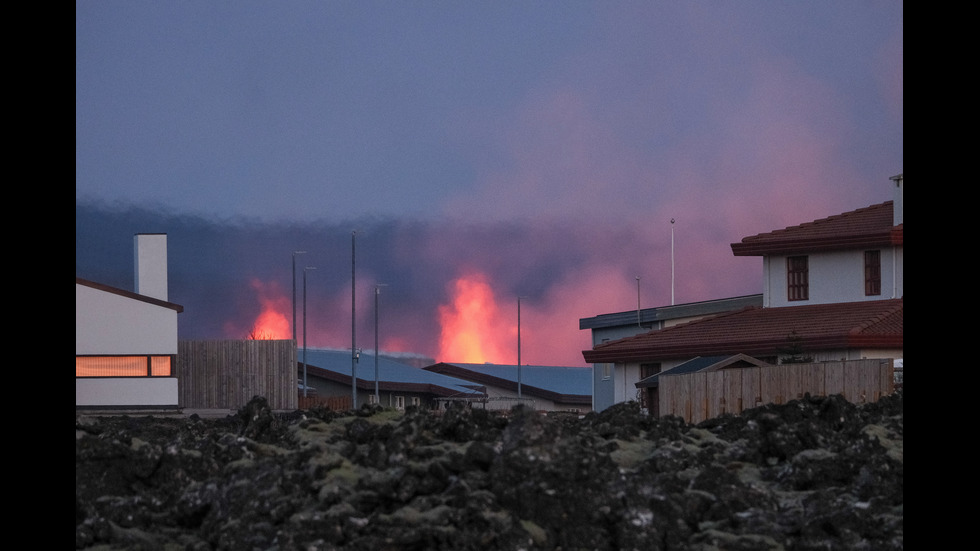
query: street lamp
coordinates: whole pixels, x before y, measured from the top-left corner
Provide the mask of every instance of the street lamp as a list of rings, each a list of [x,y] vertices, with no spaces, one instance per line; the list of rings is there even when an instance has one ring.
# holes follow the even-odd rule
[[[379,386],[379,306],[380,288],[388,285],[379,283],[375,285],[375,403],[380,405]]]
[[[517,346],[517,355],[518,379],[517,384],[519,401],[522,400],[522,376],[521,353],[521,299],[528,297],[517,296],[518,316],[518,323]]]
[[[359,355],[356,346],[356,310],[355,291],[356,287],[355,274],[355,246],[356,230],[351,233],[352,240],[351,243],[352,258],[351,262],[352,280],[352,289],[351,293],[352,303],[351,325],[352,343],[352,367],[351,371],[352,387],[352,408],[356,410],[357,406],[357,400],[356,377],[358,357]]]
[[[640,293],[640,276],[636,276],[637,290],[637,319],[638,327],[642,328],[641,319]]]
[[[296,255],[306,253],[306,251],[293,251],[292,256],[292,337],[295,342],[296,340],[296,263]]]
[[[306,331],[307,323],[306,304],[307,272],[317,268],[308,266],[304,268],[303,275],[303,375],[303,386],[304,384],[303,393],[304,398],[307,397],[307,342]]]
[[[671,305],[675,304],[674,303],[674,227],[675,219],[672,217],[670,221],[671,225]]]

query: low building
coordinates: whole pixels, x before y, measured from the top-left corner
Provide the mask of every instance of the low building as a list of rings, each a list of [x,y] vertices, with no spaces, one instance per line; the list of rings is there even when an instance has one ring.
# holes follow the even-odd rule
[[[487,409],[508,410],[519,403],[539,411],[562,411],[584,414],[592,411],[592,397],[591,393],[592,373],[591,368],[553,366],[488,364],[484,363],[461,363],[439,362],[424,369],[478,384],[486,388],[487,397],[484,405]]]
[[[579,320],[580,329],[590,329],[593,347],[630,336],[663,329],[717,314],[763,305],[763,294],[751,295],[657,307],[630,311],[603,314]],[[650,374],[639,372],[640,367],[615,370],[610,362],[593,365],[593,399],[592,406],[595,411],[601,411],[617,403],[641,398],[632,383]]]
[[[302,385],[306,385],[307,395],[315,394],[317,398],[349,398],[355,408],[367,403],[400,409],[411,405],[427,409],[435,409],[452,401],[480,402],[487,397],[483,386],[468,381],[404,364],[382,356],[377,357],[377,377],[375,370],[375,355],[360,353],[355,363],[349,350],[309,349],[298,353],[298,379],[302,396]]]

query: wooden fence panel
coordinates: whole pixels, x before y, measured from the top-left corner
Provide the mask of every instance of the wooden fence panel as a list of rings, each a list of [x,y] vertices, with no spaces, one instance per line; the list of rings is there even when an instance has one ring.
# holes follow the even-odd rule
[[[745,409],[749,409],[760,406],[763,403],[762,398],[762,369],[743,369],[742,406],[739,412]]]
[[[875,401],[894,391],[894,367],[890,359],[871,359],[807,364],[790,364],[753,368],[735,368],[713,372],[703,372],[678,375],[661,374],[658,387],[659,415],[678,415],[692,424],[727,413],[737,414],[746,409],[754,408],[766,403],[783,404],[802,398],[808,393],[812,396],[824,396],[841,393],[849,402],[860,404]]]
[[[706,395],[706,409],[705,418],[711,418],[722,415],[726,410],[727,404],[726,379],[724,371],[713,372],[705,373]]]
[[[178,373],[179,403],[182,408],[209,409],[237,409],[243,407],[255,396],[263,396],[268,401],[271,408],[279,410],[296,410],[298,401],[296,350],[294,340],[210,340],[206,341],[180,341],[178,349]]]
[[[804,395],[807,392],[814,396],[822,396],[826,395],[826,386],[824,374],[824,370],[817,364],[800,364],[801,391]]]
[[[844,383],[843,396],[849,401],[855,403],[862,403],[862,383],[861,370],[848,365],[844,365]]]
[[[668,378],[660,378],[660,390],[657,392],[661,393],[660,403],[662,415],[675,415],[687,419],[691,419],[691,412],[689,406],[691,398],[690,387],[690,379],[683,377],[672,377]]]
[[[335,411],[347,411],[352,409],[352,396],[327,396],[323,397],[317,396],[310,396],[304,397],[300,396],[298,399],[298,409],[311,409],[315,407],[323,407]]]
[[[896,387],[895,382],[895,369],[893,363],[883,364],[879,366],[877,394],[875,401],[888,394],[893,393]]]
[[[691,394],[691,401],[690,417],[694,423],[707,419],[707,396],[706,373],[692,373],[690,390]]]
[[[826,395],[843,394],[845,386],[844,370],[844,366],[843,362],[827,362],[824,367],[824,375]]]
[[[737,413],[741,412],[743,399],[742,394],[742,382],[744,369],[730,369],[717,372],[723,376],[724,382],[724,403],[720,409],[722,414],[727,413]]]

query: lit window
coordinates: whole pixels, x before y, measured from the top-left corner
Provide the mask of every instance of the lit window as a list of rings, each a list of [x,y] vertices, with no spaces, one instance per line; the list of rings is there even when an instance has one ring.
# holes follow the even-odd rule
[[[144,377],[151,376],[166,377],[172,375],[172,356],[76,356],[76,377]]]
[[[870,250],[864,252],[865,272],[865,296],[876,296],[881,294],[881,259],[879,250]]]
[[[787,258],[787,266],[788,300],[793,301],[808,300],[808,256],[792,256]]]

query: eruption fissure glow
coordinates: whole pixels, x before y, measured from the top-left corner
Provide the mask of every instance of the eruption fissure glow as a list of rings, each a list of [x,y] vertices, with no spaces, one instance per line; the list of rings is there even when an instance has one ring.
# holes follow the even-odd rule
[[[439,318],[441,330],[438,355],[437,360],[444,361],[470,363],[514,363],[508,355],[513,337],[513,328],[502,316],[496,302],[493,291],[485,275],[474,271],[460,277],[453,282],[451,303],[439,306]]]
[[[258,293],[258,298],[262,309],[252,326],[250,338],[258,340],[267,340],[292,339],[290,323],[286,313],[290,311],[291,305],[290,301],[275,283],[264,283],[257,279],[253,279],[250,284]]]

